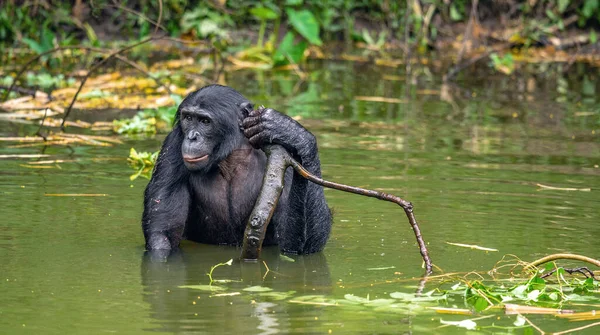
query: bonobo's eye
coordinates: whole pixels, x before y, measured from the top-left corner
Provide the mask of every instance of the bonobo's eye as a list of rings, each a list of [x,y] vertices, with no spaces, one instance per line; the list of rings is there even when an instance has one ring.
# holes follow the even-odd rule
[[[189,121],[190,121],[194,118],[189,114],[184,114],[184,120]]]
[[[209,118],[205,117],[201,117],[200,119],[200,123],[201,122],[205,124],[209,124],[211,121]]]

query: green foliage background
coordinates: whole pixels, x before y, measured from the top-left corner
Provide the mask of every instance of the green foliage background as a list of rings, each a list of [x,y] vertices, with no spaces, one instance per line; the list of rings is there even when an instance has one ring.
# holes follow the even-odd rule
[[[311,44],[320,45],[321,41],[363,39],[362,29],[356,28],[358,20],[369,29],[386,32],[389,39],[402,39],[407,28],[410,36],[416,39],[426,14],[421,9],[431,6],[435,6],[436,23],[431,25],[425,33],[429,41],[439,38],[438,25],[467,22],[469,18],[473,1],[412,0],[406,1],[378,0],[226,0],[198,1],[168,0],[161,1],[139,0],[115,2],[106,0],[93,2],[40,0],[28,1],[6,0],[0,8],[0,47],[27,47],[38,53],[48,50],[54,45],[65,45],[77,43],[84,40],[93,44],[116,37],[123,39],[140,38],[150,34],[155,30],[151,21],[157,21],[160,13],[161,23],[165,31],[172,36],[187,34],[199,39],[227,38],[229,32],[250,28],[258,31],[261,25],[273,31],[282,20],[288,23]],[[477,13],[480,21],[503,19],[522,21],[525,27],[554,25],[563,30],[563,18],[576,16],[578,28],[594,28],[600,25],[600,0],[562,0],[528,1],[478,1]]]

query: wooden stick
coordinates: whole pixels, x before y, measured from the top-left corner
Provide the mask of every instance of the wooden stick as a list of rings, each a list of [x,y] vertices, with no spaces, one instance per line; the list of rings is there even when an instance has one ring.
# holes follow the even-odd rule
[[[269,145],[262,149],[267,155],[267,165],[262,187],[254,208],[249,218],[245,232],[244,240],[241,258],[245,260],[258,260],[266,230],[284,186],[284,175],[287,167],[291,165],[299,175],[312,182],[322,186],[356,194],[362,195],[396,203],[403,208],[417,240],[420,252],[425,264],[427,274],[432,273],[432,265],[427,248],[413,212],[413,207],[411,203],[397,196],[385,193],[327,181],[308,172],[302,165],[292,158],[284,148],[278,145]]]

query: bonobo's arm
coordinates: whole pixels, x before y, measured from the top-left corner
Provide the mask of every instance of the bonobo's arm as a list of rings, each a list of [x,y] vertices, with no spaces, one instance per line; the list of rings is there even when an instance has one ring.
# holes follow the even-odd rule
[[[181,147],[183,136],[180,126],[176,126],[164,141],[153,172],[151,180],[145,191],[144,204],[144,211],[142,221],[142,226],[146,242],[146,250],[168,250],[176,248],[181,240],[189,211],[190,201],[190,194],[188,186],[188,180],[189,176],[187,170],[183,164],[181,153]]]
[[[289,207],[286,212],[286,221],[277,226],[278,242],[282,251],[293,253],[309,253],[320,251],[324,246],[329,236],[331,225],[331,215],[324,196],[323,188],[308,181],[294,172],[289,199]],[[321,172],[316,139],[310,132],[293,119],[272,109],[268,108],[261,111],[253,111],[242,123],[244,134],[255,148],[259,148],[266,144],[280,144],[299,162],[311,173],[320,177]]]

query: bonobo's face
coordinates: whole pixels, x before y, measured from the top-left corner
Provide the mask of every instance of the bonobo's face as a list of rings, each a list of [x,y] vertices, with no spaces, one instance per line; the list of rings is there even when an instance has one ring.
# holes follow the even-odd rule
[[[221,141],[218,137],[214,130],[215,122],[210,112],[199,108],[181,108],[180,122],[184,138],[181,149],[185,166],[191,171],[200,171],[210,169],[210,162],[214,161],[213,152],[217,143]]]
[[[240,124],[242,116],[240,105],[248,100],[232,88],[216,85],[212,85],[192,93],[185,98],[178,109],[178,117],[183,139],[181,150],[184,163],[188,170],[197,173],[205,173],[217,167],[219,163],[230,155],[232,151],[241,147],[246,140],[240,129]]]

